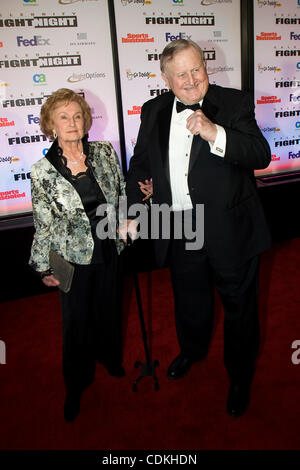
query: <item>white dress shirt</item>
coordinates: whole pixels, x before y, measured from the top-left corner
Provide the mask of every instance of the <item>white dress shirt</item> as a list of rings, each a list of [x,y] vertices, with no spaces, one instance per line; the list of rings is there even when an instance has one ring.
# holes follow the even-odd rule
[[[189,108],[177,114],[176,107],[177,98],[175,98],[172,112],[169,142],[169,164],[170,178],[172,197],[172,211],[188,210],[192,208],[192,202],[189,194],[188,181],[188,172],[191,148],[193,139],[193,135],[186,127],[186,120],[194,112]],[[217,136],[214,142],[209,142],[211,153],[224,158],[226,146],[226,132],[222,126],[217,125]],[[202,105],[203,100],[198,104]]]

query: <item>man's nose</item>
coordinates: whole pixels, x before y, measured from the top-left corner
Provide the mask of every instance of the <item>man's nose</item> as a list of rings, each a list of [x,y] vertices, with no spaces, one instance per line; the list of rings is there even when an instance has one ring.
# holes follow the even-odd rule
[[[191,72],[187,74],[187,83],[191,86],[195,85],[194,84],[195,79],[192,73]]]

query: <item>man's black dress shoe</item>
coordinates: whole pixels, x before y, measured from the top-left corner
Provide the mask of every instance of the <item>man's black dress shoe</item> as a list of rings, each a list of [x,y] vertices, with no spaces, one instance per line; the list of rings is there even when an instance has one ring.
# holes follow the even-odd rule
[[[249,388],[236,385],[231,385],[230,388],[227,401],[227,413],[233,417],[239,417],[245,413],[249,405],[250,399],[250,395]]]
[[[194,361],[180,354],[180,355],[175,358],[169,367],[167,371],[167,377],[171,379],[177,379],[185,376],[189,371]]]
[[[76,393],[67,393],[67,394],[64,406],[64,417],[67,422],[70,422],[74,420],[78,414],[80,410],[80,405],[81,393],[74,392]]]

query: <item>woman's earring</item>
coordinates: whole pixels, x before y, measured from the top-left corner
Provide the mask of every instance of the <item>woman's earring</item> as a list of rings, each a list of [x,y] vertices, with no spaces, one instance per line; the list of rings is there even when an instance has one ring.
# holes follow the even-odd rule
[[[57,134],[55,130],[53,130],[53,136],[55,140],[57,138]]]

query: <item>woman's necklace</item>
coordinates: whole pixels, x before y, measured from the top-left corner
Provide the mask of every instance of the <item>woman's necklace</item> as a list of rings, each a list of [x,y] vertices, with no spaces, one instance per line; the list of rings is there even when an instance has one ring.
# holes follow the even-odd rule
[[[84,155],[83,151],[82,151],[78,160],[70,161],[72,160],[67,159],[68,163],[68,164],[75,165],[73,164],[77,164],[82,160],[83,156],[83,153]]]

